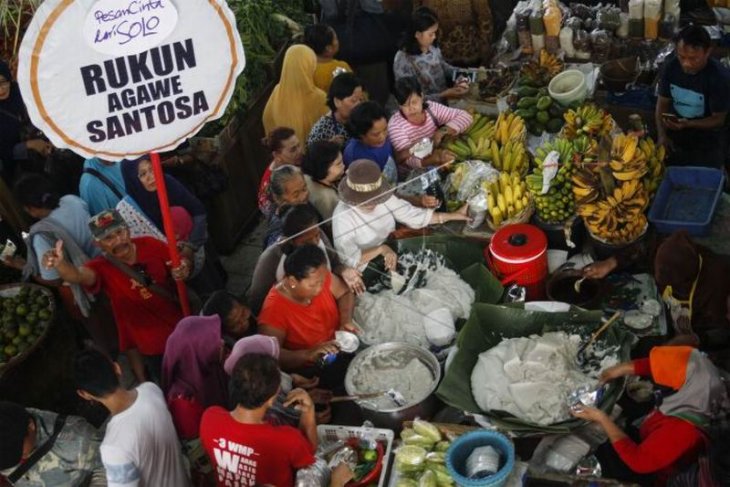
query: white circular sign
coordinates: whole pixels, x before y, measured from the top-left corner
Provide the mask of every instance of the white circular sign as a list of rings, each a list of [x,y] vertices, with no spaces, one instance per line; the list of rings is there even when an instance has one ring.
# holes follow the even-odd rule
[[[170,0],[98,0],[87,13],[83,31],[84,41],[95,50],[105,54],[115,55],[132,54],[149,49],[159,44],[169,36],[174,30],[178,20],[177,9]]]
[[[170,0],[46,0],[40,5],[23,39],[19,57],[18,82],[32,122],[45,133],[56,147],[68,148],[83,156],[117,160],[173,149],[197,132],[205,123],[223,115],[238,77],[246,64],[234,17],[224,0],[177,0],[174,6]],[[99,37],[113,31],[104,42],[93,42],[87,22],[105,17],[114,20],[115,29],[102,30]],[[150,23],[153,13],[160,14],[164,8],[167,13],[158,16],[160,24]],[[138,33],[116,48],[110,47],[126,40],[130,33]]]

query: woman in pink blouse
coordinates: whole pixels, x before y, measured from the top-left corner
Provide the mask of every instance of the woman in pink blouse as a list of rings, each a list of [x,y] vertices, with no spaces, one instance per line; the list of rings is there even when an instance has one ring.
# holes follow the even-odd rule
[[[472,118],[469,113],[463,110],[451,108],[433,101],[426,102],[419,81],[414,77],[407,77],[397,80],[395,88],[395,95],[399,105],[399,111],[392,116],[388,125],[388,132],[396,157],[395,157],[401,173],[406,173],[410,170],[431,166],[439,166],[453,160],[455,156],[447,150],[437,148],[445,135],[456,135],[464,132],[472,124]],[[413,146],[424,138],[431,139],[435,150],[429,155],[421,158],[411,152]]]

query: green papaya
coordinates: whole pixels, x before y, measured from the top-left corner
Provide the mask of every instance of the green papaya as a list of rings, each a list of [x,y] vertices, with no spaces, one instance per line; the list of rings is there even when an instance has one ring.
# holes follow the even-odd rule
[[[544,110],[538,110],[536,114],[536,119],[538,123],[545,124],[550,120],[550,117],[548,112]]]
[[[518,101],[517,106],[517,107],[522,109],[534,107],[535,106],[537,102],[537,98],[535,97],[523,97]]]
[[[565,111],[559,104],[555,103],[554,103],[549,107],[548,111],[552,119],[553,118],[562,118]]]
[[[515,111],[515,115],[519,116],[525,120],[529,120],[535,117],[537,111],[533,108],[520,108]]]
[[[552,98],[549,96],[541,96],[538,100],[536,104],[537,109],[540,110],[545,110],[549,108],[552,103]]]
[[[550,133],[556,133],[560,131],[562,129],[564,122],[562,118],[553,118],[548,121],[546,125],[546,130]]]
[[[516,91],[517,96],[521,98],[526,97],[532,97],[536,95],[538,91],[538,89],[534,87],[530,86],[520,86]]]
[[[538,91],[537,95],[536,96],[540,97],[549,95],[549,92],[547,87],[541,87]]]

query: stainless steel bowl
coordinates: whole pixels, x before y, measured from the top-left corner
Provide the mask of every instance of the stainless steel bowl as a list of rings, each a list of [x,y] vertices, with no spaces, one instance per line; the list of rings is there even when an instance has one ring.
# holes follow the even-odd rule
[[[439,404],[438,398],[434,395],[441,378],[441,367],[435,356],[429,351],[421,347],[402,342],[389,342],[370,347],[357,355],[349,365],[345,378],[345,387],[348,395],[353,395],[363,391],[357,391],[353,384],[354,375],[365,361],[369,360],[374,355],[397,353],[409,354],[421,361],[432,372],[433,380],[423,397],[401,407],[383,408],[377,409],[373,403],[365,401],[358,402],[365,420],[370,420],[375,426],[401,431],[403,421],[412,420],[418,417],[422,419],[430,419],[437,411]]]

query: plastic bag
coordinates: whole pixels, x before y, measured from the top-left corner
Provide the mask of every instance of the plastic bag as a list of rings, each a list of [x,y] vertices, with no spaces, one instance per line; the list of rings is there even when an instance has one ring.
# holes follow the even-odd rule
[[[438,428],[432,424],[426,421],[417,418],[413,422],[413,428],[416,433],[426,437],[432,440],[432,443],[436,443],[442,440],[442,435]]]
[[[298,470],[296,474],[295,487],[325,487],[329,485],[330,481],[330,475],[331,471],[326,461],[318,457],[311,466]]]
[[[444,186],[444,190],[447,195],[448,199],[465,202],[482,190],[482,183],[486,181],[490,183],[497,180],[499,173],[495,168],[488,164],[481,161],[471,160],[460,164],[455,169],[447,178]]]

